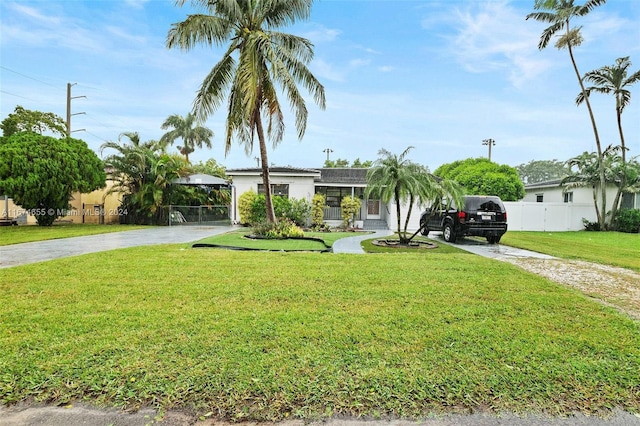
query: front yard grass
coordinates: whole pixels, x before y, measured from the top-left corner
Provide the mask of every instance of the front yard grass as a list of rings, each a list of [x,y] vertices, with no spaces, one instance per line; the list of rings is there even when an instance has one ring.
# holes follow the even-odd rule
[[[325,245],[331,247],[336,240],[343,238],[352,237],[360,235],[353,232],[305,232],[303,236],[323,240],[324,244],[320,241],[307,240],[303,239],[253,239],[245,237],[251,233],[251,228],[247,228],[205,238],[196,242],[199,244],[212,244],[231,247],[245,248],[259,250],[295,251],[314,250],[323,250],[327,248]]]
[[[585,231],[567,232],[548,232],[510,231],[503,235],[501,244],[543,253],[562,258],[581,260],[631,269],[640,272],[640,234],[634,234],[615,232],[589,232]]]
[[[154,406],[164,409],[179,408],[235,420],[252,419],[319,418],[334,415],[421,417],[429,413],[476,410],[563,413],[577,410],[592,413],[605,412],[614,407],[640,412],[640,324],[571,290],[507,264],[468,254],[411,253],[362,256],[331,254],[192,250],[183,245],[165,245],[118,250],[5,269],[0,284],[0,403],[8,404],[29,399],[63,404],[74,400],[127,407]]]
[[[98,234],[125,231],[139,229],[145,227],[140,225],[130,225],[108,224],[104,225],[92,224],[55,224],[48,227],[34,225],[4,226],[0,227],[0,246],[29,242],[40,241]]]

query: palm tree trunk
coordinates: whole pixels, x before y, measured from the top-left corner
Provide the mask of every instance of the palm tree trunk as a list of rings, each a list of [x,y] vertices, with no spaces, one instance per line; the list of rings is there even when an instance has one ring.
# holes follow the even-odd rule
[[[600,224],[600,220],[599,222],[600,216],[600,212],[598,204],[597,195],[597,189],[595,185],[592,186],[594,204],[596,213],[596,216],[598,220],[599,225]]]
[[[623,190],[626,186],[627,171],[626,170],[626,150],[624,136],[622,128],[621,119],[621,112],[620,108],[616,105],[617,121],[621,144],[622,158],[622,175],[620,178],[620,183],[617,189],[611,211],[611,221],[612,225],[615,219],[620,202]]]
[[[403,243],[403,236],[401,232],[401,216],[400,199],[400,195],[396,188],[394,195],[396,204],[397,226],[397,230],[400,242],[401,243]]]
[[[256,108],[254,112],[255,116],[256,129],[259,141],[260,151],[261,165],[265,197],[266,219],[268,223],[276,223],[275,214],[272,201],[270,184],[269,173],[269,165],[265,137],[260,115],[260,109]]]
[[[599,173],[600,181],[601,201],[602,210],[600,212],[596,204],[597,217],[601,230],[605,229],[606,225],[605,221],[606,217],[606,181],[603,160],[603,154],[597,126],[590,102],[580,73],[577,66],[570,43],[568,43],[568,49],[573,67],[579,82],[584,99],[587,107],[593,130],[597,149]],[[567,33],[569,30],[569,23],[567,20]]]
[[[412,212],[412,208],[414,203],[414,196],[412,192],[409,197],[409,205],[404,225],[403,236],[402,240],[406,242],[407,243],[411,241],[407,237],[407,230],[409,222],[410,217]]]

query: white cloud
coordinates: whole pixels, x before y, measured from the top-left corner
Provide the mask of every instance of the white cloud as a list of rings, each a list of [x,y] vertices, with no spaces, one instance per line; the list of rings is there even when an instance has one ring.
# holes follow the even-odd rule
[[[342,32],[337,29],[331,29],[319,24],[309,24],[310,28],[302,32],[300,36],[309,40],[315,44],[332,42],[335,41]]]
[[[41,13],[40,11],[35,8],[23,5],[23,4],[12,2],[7,4],[7,7],[17,13],[25,17],[33,19],[38,21],[43,24],[56,25],[60,24],[60,19],[57,17]]]

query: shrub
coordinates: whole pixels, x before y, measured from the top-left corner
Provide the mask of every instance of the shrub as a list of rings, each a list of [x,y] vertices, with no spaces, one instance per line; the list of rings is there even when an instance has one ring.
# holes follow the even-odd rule
[[[621,232],[630,233],[640,233],[640,209],[622,209],[617,212],[614,222],[615,229]]]
[[[301,199],[297,200],[279,196],[272,196],[275,217],[279,219],[285,218],[290,220],[299,226],[304,226],[308,223],[311,207],[307,200]],[[248,222],[251,226],[266,221],[266,202],[264,194],[260,194],[255,196],[251,202],[248,215]]]
[[[584,218],[582,219],[583,225],[586,231],[600,231],[601,229],[600,225],[597,221],[595,222],[591,222]]]
[[[311,217],[312,229],[318,229],[324,227],[324,210],[326,206],[326,199],[325,195],[317,193],[319,194],[315,194],[312,200]]]
[[[311,229],[318,232],[330,232],[330,226],[324,222],[324,211],[326,207],[326,199],[325,195],[321,194],[315,194],[312,200],[311,219]]]
[[[253,216],[253,204],[258,195],[252,188],[239,196],[238,201],[238,207],[240,218],[240,224],[251,224]]]
[[[263,221],[256,224],[252,227],[254,235],[269,239],[279,239],[297,237],[303,237],[304,235],[303,230],[292,221],[286,218],[284,218],[276,223],[270,223]]]
[[[345,228],[349,227],[349,222],[351,222],[356,214],[360,211],[361,203],[359,199],[351,196],[347,196],[342,199],[341,203],[341,207],[343,223],[343,227]]]
[[[310,203],[303,199],[289,199],[289,210],[282,215],[287,218],[292,220],[297,226],[303,227],[307,225],[309,221],[312,207]]]

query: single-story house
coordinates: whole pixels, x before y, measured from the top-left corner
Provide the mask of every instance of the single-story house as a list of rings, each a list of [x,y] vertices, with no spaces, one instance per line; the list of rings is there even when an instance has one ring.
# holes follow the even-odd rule
[[[289,167],[270,167],[269,172],[272,194],[284,196],[296,199],[304,199],[310,202],[316,193],[325,194],[327,207],[325,211],[325,222],[332,226],[337,226],[342,223],[340,204],[343,197],[348,196],[358,197],[362,202],[361,209],[356,218],[356,225],[364,229],[388,229],[389,209],[378,199],[365,197],[366,179],[367,169],[361,168],[327,168],[313,169],[297,168]],[[237,199],[243,193],[252,189],[258,193],[264,193],[261,168],[227,169],[226,174],[233,180],[232,191],[232,221],[239,222]]]

